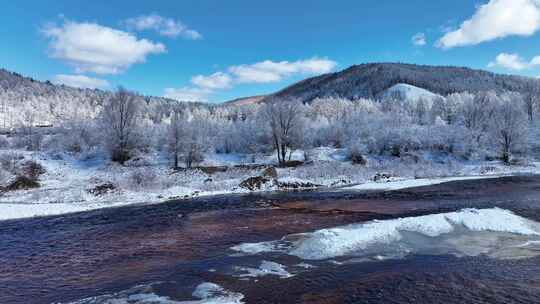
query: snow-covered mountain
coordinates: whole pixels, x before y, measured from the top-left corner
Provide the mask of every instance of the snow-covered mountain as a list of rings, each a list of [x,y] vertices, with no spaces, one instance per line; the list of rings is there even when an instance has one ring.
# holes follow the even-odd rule
[[[467,91],[473,93],[492,90],[497,92],[510,91],[526,93],[540,86],[540,80],[521,76],[497,74],[481,70],[459,67],[430,66],[395,63],[373,63],[352,66],[340,72],[326,74],[301,81],[286,88],[272,95],[279,98],[291,98],[298,99],[304,102],[309,102],[317,98],[332,97],[338,97],[350,99],[371,98],[379,99],[389,89],[398,84],[405,84],[424,89],[430,92],[444,96],[452,93]]]

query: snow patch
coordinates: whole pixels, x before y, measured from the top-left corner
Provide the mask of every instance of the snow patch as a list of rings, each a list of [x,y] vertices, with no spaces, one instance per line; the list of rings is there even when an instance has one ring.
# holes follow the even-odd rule
[[[309,269],[316,268],[316,266],[306,263],[302,263],[304,262],[297,264],[294,266],[306,269]]]
[[[388,191],[397,190],[427,186],[436,185],[449,182],[456,181],[462,181],[484,179],[495,178],[502,177],[499,175],[480,175],[478,176],[461,176],[457,177],[435,178],[411,179],[406,179],[394,181],[382,182],[369,182],[362,184],[354,186],[342,188],[344,190],[381,190]]]
[[[206,282],[197,286],[196,290],[192,293],[193,297],[201,299],[201,301],[197,301],[179,302],[177,303],[183,303],[190,304],[188,303],[209,304],[238,304],[243,303],[242,300],[244,297],[242,294],[228,291],[224,289],[220,286],[213,283]]]
[[[66,213],[73,213],[91,210],[89,207],[85,206],[76,205],[61,203],[37,204],[8,204],[0,203],[0,220],[4,220],[20,218],[28,218],[38,216],[45,216],[58,215]]]
[[[422,99],[426,100],[427,102],[432,103],[435,98],[441,97],[441,96],[419,87],[403,83],[400,83],[393,86],[386,90],[383,94],[383,98],[397,97],[402,100],[416,102]],[[431,104],[427,105],[431,107]]]
[[[248,273],[239,275],[239,277],[259,277],[263,276],[272,275],[277,276],[281,278],[288,278],[294,276],[286,270],[285,266],[278,263],[273,262],[269,261],[262,261],[262,262],[259,268],[241,267],[237,267],[237,270]]]

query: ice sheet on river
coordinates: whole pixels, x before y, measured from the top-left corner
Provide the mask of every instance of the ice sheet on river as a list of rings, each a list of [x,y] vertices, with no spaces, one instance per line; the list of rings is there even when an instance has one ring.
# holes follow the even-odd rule
[[[310,233],[290,235],[280,240],[260,243],[243,243],[231,249],[248,254],[256,254],[268,252],[284,253],[307,260],[321,260],[349,256],[379,260],[387,258],[397,258],[412,254],[452,254],[458,256],[475,256],[483,254],[499,258],[519,258],[538,254],[540,244],[534,241],[540,240],[540,224],[519,216],[509,211],[497,208],[490,209],[467,209],[455,212],[370,222],[320,230]]]

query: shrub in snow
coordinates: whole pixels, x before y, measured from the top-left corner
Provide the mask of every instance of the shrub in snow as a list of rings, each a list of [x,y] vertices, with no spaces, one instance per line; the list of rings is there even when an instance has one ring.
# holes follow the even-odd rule
[[[359,168],[350,164],[336,161],[322,161],[314,163],[308,164],[295,168],[280,169],[280,179],[294,178],[315,183],[321,185],[329,185],[343,180],[353,182],[362,182],[368,179],[370,174],[368,168],[364,167],[359,170]]]
[[[413,152],[412,152],[401,153],[400,158],[406,163],[416,164],[419,163],[422,159],[422,158],[419,153]]]
[[[115,190],[116,188],[116,186],[114,184],[110,183],[106,183],[95,186],[94,188],[87,190],[87,192],[96,196],[100,196],[106,194]]]
[[[92,150],[96,150],[100,145],[100,140],[103,139],[99,137],[100,133],[96,123],[87,121],[77,121],[75,122],[70,122],[64,125],[60,129],[61,143],[65,151],[76,153],[85,153]]]
[[[133,157],[124,163],[125,166],[130,167],[148,167],[155,164],[155,162],[152,156],[147,153],[146,154],[139,151],[136,151]]]
[[[488,174],[492,174],[498,171],[498,168],[494,166],[482,166],[479,171],[481,175]]]
[[[390,154],[395,157],[399,157],[401,156],[401,152],[402,148],[399,144],[394,144],[390,146]]]
[[[278,177],[278,175],[276,169],[273,167],[269,167],[265,169],[264,169],[261,175],[261,176],[266,177],[273,179],[277,179]]]
[[[358,144],[352,144],[347,150],[347,159],[351,161],[353,164],[358,165],[363,165],[363,166],[367,164],[367,160],[366,159],[363,155],[361,146]]]
[[[289,190],[310,189],[321,187],[321,185],[316,184],[309,181],[307,181],[291,178],[288,178],[281,180],[278,182],[278,186],[280,189]]]
[[[89,160],[99,158],[103,158],[104,156],[104,151],[102,150],[98,147],[93,147],[86,150],[83,150],[79,155],[78,153],[78,158],[81,160]]]
[[[138,168],[130,172],[128,176],[128,185],[136,189],[147,189],[155,186],[158,178],[158,174],[154,170],[150,168]]]
[[[267,177],[261,176],[257,176],[255,177],[250,177],[245,180],[242,181],[239,185],[240,187],[251,191],[260,190],[267,188],[271,188],[271,187],[275,186],[275,180]]]
[[[45,168],[39,163],[31,160],[30,161],[26,161],[21,167],[21,174],[26,177],[33,180],[38,180],[39,176],[46,173],[46,172]]]
[[[293,168],[298,167],[303,165],[304,163],[303,161],[295,160],[289,160],[280,164],[280,167],[285,168]]]
[[[39,188],[40,184],[35,180],[29,178],[25,176],[17,176],[14,181],[13,181],[6,186],[1,189],[3,191],[10,191],[23,190],[35,188]]]
[[[529,164],[528,160],[524,158],[512,158],[511,160],[510,158],[509,164],[513,166],[528,166]]]
[[[393,177],[392,174],[388,173],[376,173],[372,179],[375,182],[386,182],[390,181]]]
[[[122,164],[129,160],[132,156],[131,151],[126,149],[114,148],[110,148],[110,157],[113,162],[117,162]]]

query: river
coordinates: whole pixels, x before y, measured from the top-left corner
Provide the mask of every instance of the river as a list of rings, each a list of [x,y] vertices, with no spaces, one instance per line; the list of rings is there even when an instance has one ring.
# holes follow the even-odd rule
[[[214,196],[160,204],[131,206],[58,216],[0,222],[0,304],[20,303],[277,303],[540,303],[540,243],[536,225],[540,220],[540,176],[518,176],[493,179],[462,181],[390,192],[323,191]],[[424,231],[447,220],[452,231]],[[375,232],[377,242],[363,242],[362,238]],[[479,223],[492,225],[484,229],[476,227]],[[474,211],[459,211],[472,207]]]

